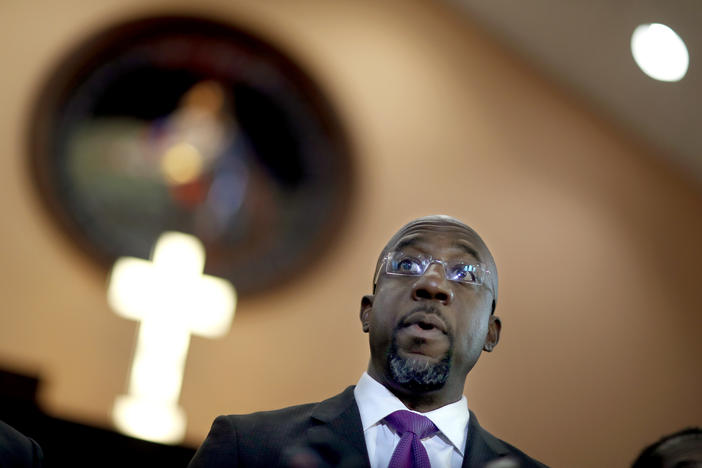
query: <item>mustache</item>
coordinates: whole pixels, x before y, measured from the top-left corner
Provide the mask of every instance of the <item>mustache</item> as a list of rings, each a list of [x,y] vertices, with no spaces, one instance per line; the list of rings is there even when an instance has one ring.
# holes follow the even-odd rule
[[[413,314],[420,313],[424,313],[428,315],[435,315],[442,321],[446,328],[446,333],[449,337],[453,337],[453,329],[441,310],[436,306],[428,304],[424,304],[416,307],[404,314],[402,316],[395,327],[394,333],[408,325],[408,320]]]

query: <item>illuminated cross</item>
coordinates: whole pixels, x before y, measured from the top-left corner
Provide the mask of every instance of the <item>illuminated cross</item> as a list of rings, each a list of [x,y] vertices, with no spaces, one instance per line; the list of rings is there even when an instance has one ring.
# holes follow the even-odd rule
[[[177,443],[184,438],[186,420],[185,413],[178,405],[185,362],[191,334],[213,338],[222,336],[228,331],[233,317],[236,300],[235,289],[226,280],[202,274],[205,258],[203,246],[195,237],[180,233],[168,232],[161,235],[156,244],[151,261],[129,257],[119,258],[113,267],[108,288],[108,302],[116,313],[126,318],[141,321],[129,383],[128,394],[118,396],[113,407],[113,421],[122,432],[144,439],[166,443]]]

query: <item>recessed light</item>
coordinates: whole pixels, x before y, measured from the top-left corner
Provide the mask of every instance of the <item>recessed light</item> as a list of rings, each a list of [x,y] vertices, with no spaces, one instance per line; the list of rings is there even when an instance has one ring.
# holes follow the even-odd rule
[[[684,42],[676,32],[666,25],[657,23],[639,25],[633,32],[631,40],[631,48],[634,59],[643,72],[652,78],[661,81],[672,82],[681,80],[686,74],[689,63],[689,56],[687,48]]]

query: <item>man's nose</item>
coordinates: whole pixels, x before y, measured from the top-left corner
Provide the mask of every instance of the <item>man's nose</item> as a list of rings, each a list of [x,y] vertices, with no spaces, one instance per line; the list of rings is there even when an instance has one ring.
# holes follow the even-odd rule
[[[454,296],[453,291],[446,277],[443,265],[436,263],[432,263],[422,276],[419,277],[415,282],[412,289],[412,298],[415,300],[436,300],[446,305],[450,304],[453,300]]]

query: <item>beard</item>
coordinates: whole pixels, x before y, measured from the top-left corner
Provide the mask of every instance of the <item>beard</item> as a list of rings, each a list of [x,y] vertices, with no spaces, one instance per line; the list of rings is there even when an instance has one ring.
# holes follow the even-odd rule
[[[393,334],[391,346],[388,355],[388,367],[393,381],[408,390],[413,392],[422,393],[437,390],[443,387],[447,382],[451,365],[451,360],[453,343],[450,344],[449,349],[444,356],[439,362],[430,362],[424,359],[407,357],[403,357],[399,355],[396,338],[396,334]]]

